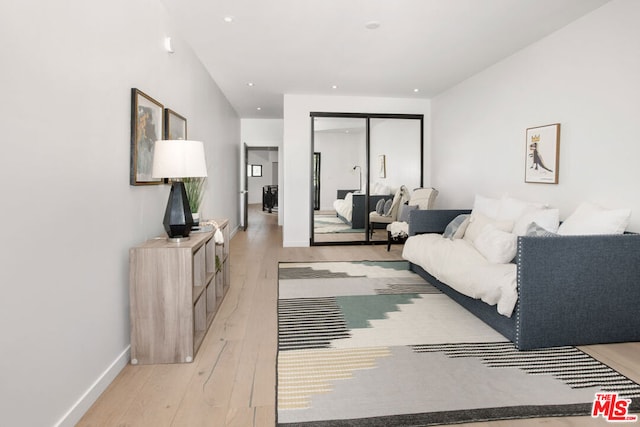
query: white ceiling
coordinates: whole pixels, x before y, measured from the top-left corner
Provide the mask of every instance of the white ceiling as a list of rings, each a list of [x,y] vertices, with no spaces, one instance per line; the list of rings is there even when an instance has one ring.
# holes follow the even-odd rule
[[[430,98],[601,6],[609,0],[162,0],[177,23],[182,37],[192,47],[241,118],[281,118],[283,113],[283,93],[300,94]],[[379,28],[372,30],[364,27],[370,21],[379,21]],[[233,17],[232,23],[224,22],[227,16]]]

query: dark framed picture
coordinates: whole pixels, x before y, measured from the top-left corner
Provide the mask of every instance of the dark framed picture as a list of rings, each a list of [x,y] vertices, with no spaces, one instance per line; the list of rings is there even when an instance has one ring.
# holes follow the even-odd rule
[[[537,183],[558,184],[560,129],[560,123],[547,125],[536,127],[526,129],[525,158],[525,183]]]
[[[132,88],[131,93],[132,97],[131,106],[131,150],[130,173],[130,185],[150,185],[161,184],[165,181],[161,178],[152,178],[151,174],[152,170],[153,151],[156,140],[162,139],[164,126],[164,108],[162,104],[152,98],[136,88]]]
[[[165,129],[164,138],[170,140],[187,140],[187,119],[169,108],[165,108]]]

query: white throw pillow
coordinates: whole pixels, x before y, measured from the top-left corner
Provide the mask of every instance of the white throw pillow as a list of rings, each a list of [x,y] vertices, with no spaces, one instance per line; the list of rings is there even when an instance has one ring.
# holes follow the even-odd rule
[[[515,221],[528,211],[534,209],[540,209],[545,208],[546,204],[540,203],[530,202],[518,199],[512,197],[504,196],[501,201],[498,213],[495,218],[503,220],[510,220]]]
[[[631,214],[631,209],[607,209],[590,203],[584,202],[559,226],[558,233],[562,235],[583,235],[606,234],[623,234],[628,224]]]
[[[473,212],[478,212],[487,216],[491,218],[497,218],[501,205],[501,199],[498,199],[487,197],[480,195],[476,195],[475,198],[473,208]]]
[[[495,219],[516,221],[524,212],[528,210],[531,206],[530,204],[524,201],[510,197],[503,197],[501,200],[498,212],[495,217]]]
[[[514,224],[513,221],[497,220],[491,218],[479,212],[473,211],[470,218],[469,223],[465,232],[463,239],[467,240],[473,243],[477,237],[483,230],[486,226],[490,224],[494,226],[498,229],[507,232],[511,232]]]
[[[513,260],[517,252],[517,235],[497,229],[493,224],[488,224],[483,228],[482,232],[478,235],[474,241],[474,245],[479,252],[491,263],[498,264],[503,264],[508,263]]]
[[[380,186],[381,184],[377,182],[376,181],[373,185],[371,192],[372,195],[379,195],[380,193]]]
[[[559,223],[559,209],[540,209],[534,208],[526,211],[516,220],[513,228],[512,233],[521,236],[526,235],[528,227],[533,223],[534,223],[550,232],[555,233],[558,231]]]

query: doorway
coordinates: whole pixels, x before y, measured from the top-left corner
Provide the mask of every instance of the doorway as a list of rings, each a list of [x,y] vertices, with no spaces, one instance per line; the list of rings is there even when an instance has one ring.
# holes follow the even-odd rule
[[[248,214],[251,209],[255,210],[259,210],[266,215],[278,215],[279,205],[278,201],[279,197],[279,191],[278,182],[279,178],[278,167],[279,163],[278,159],[279,151],[278,147],[268,146],[248,146],[245,142],[244,147],[244,169],[243,189],[241,193],[242,222],[241,226],[242,230],[246,231],[249,224],[250,217]]]

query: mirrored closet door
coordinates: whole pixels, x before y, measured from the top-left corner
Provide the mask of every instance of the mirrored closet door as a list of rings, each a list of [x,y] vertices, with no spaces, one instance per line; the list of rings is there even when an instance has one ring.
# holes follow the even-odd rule
[[[387,242],[386,223],[370,222],[370,214],[378,208],[391,207],[396,192],[403,187],[409,190],[422,186],[423,152],[423,115],[328,113],[311,113],[312,127],[312,192],[311,245],[318,245]],[[389,221],[398,210],[396,209],[382,220]]]
[[[365,196],[365,187],[367,174],[366,139],[366,118],[354,117],[313,117],[313,147],[314,157],[321,159],[318,167],[314,167],[313,188],[311,192],[319,196],[319,207],[314,202],[313,217],[313,242],[320,243],[366,241],[365,225],[366,221]]]

